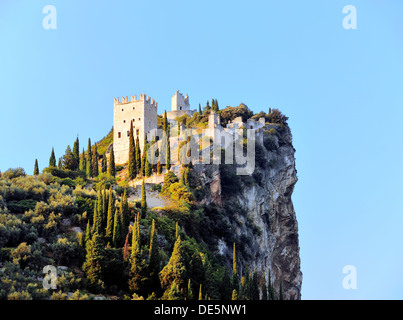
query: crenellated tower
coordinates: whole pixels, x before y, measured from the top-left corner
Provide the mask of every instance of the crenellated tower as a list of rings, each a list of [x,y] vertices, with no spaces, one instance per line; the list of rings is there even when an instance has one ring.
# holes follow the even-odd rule
[[[116,164],[123,164],[127,162],[129,157],[129,140],[130,124],[133,124],[134,140],[138,135],[141,149],[143,152],[144,144],[144,133],[153,130],[157,128],[157,102],[143,93],[138,100],[136,95],[130,97],[130,99],[126,96],[121,99],[117,98],[114,99],[114,130],[113,145]]]

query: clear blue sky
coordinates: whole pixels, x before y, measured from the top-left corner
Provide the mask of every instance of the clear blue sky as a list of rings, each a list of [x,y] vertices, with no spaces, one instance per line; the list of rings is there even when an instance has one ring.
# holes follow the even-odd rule
[[[403,177],[401,120],[403,115],[403,4],[400,0],[370,1],[347,0],[223,1],[112,1],[0,0],[0,170],[22,165],[31,175],[36,157],[41,169],[47,165],[53,145],[58,158],[63,154],[68,144],[72,145],[78,133],[82,147],[86,147],[88,138],[98,141],[111,129],[113,121],[113,97],[145,93],[159,102],[159,113],[170,107],[170,99],[176,90],[189,94],[192,107],[212,98],[218,99],[220,107],[233,106],[243,102],[256,112],[273,107],[279,108],[290,118],[289,123],[293,133],[299,181],[292,196],[298,218],[303,278],[302,299],[403,299],[403,250],[400,236],[403,225],[401,194]],[[44,30],[42,26],[42,8],[49,3],[57,8],[57,30]],[[343,30],[343,7],[349,4],[356,5],[358,30]],[[345,290],[342,286],[344,265],[354,265],[357,269],[357,290]]]

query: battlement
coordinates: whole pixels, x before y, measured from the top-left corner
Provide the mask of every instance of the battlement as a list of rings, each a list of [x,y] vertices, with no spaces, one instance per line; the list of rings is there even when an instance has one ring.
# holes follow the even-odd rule
[[[114,98],[114,104],[115,106],[120,105],[137,102],[145,102],[145,104],[147,104],[151,107],[155,107],[155,109],[158,105],[158,104],[155,100],[143,93],[144,94],[140,94],[140,98],[138,99],[137,100],[137,95],[131,96],[129,101],[128,96],[124,97],[122,97],[121,102],[119,96],[118,98]]]

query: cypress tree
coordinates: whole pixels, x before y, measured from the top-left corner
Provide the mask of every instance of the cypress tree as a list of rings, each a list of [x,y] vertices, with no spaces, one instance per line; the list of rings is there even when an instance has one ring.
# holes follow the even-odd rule
[[[268,300],[267,288],[265,274],[263,271],[263,276],[262,291],[262,300]]]
[[[66,149],[65,155],[62,158],[62,163],[63,169],[68,170],[74,170],[75,162],[75,160],[73,154],[69,145],[68,145]]]
[[[73,167],[75,167],[71,170],[78,170],[79,168],[80,159],[79,152],[79,140],[78,135],[75,142],[74,141],[73,149],[73,153],[74,163]]]
[[[93,175],[94,177],[98,177],[99,173],[98,163],[99,161],[99,155],[97,150],[97,146],[96,142],[94,147],[93,162]]]
[[[133,132],[133,126],[132,121],[130,125],[129,138],[129,156],[128,171],[129,179],[132,180],[136,178],[137,174],[137,168],[136,159],[135,148]]]
[[[121,232],[121,220],[119,216],[119,210],[115,210],[114,220],[113,231],[113,236],[112,241],[114,246],[117,247],[120,245],[121,245],[121,237],[122,239]]]
[[[137,170],[137,174],[140,173],[141,169],[141,150],[139,140],[139,136],[137,135],[136,139],[135,150],[136,160]]]
[[[142,184],[141,201],[141,213],[143,217],[145,217],[147,212],[147,208],[146,195],[145,183],[144,178]]]
[[[39,160],[35,159],[34,172],[33,174],[35,175],[39,175],[39,170],[38,161]]]
[[[176,223],[176,227],[175,238],[176,240],[179,236],[179,233],[180,229],[179,228],[178,221]]]
[[[173,252],[167,265],[163,269],[160,273],[160,277],[161,285],[164,290],[168,290],[173,283],[176,283],[180,289],[184,289],[186,286],[187,273],[186,268],[186,262],[184,256],[184,249],[181,240],[180,235],[175,243],[174,247]]]
[[[199,296],[198,300],[203,300],[202,297],[202,284],[200,284],[199,291]]]
[[[141,258],[140,237],[140,229],[139,222],[140,218],[138,214],[133,225],[132,234],[132,247],[130,259],[130,272],[129,287],[131,291],[136,292],[142,289],[142,283],[144,278],[142,273],[143,273],[144,264]]]
[[[151,165],[148,158],[148,151],[150,147],[147,137],[147,134],[145,134],[145,141],[144,146],[145,144],[144,151],[144,174],[147,178],[148,177],[151,175]]]
[[[114,177],[116,176],[115,158],[114,155],[114,149],[112,146],[111,150],[109,162],[109,174]]]
[[[161,174],[162,172],[162,167],[160,161],[158,161],[157,166],[157,174]]]
[[[98,233],[94,233],[91,240],[88,241],[86,248],[86,259],[83,265],[83,270],[85,273],[88,282],[90,286],[95,286],[101,278],[103,273],[104,247],[103,241]]]
[[[86,229],[85,240],[84,239],[86,245],[88,242],[91,238],[90,227],[90,221],[88,220]]]
[[[232,300],[238,300],[238,296],[237,291],[235,288],[232,293]]]
[[[269,268],[269,273],[268,286],[269,300],[275,300],[274,294],[274,290],[273,286],[271,282],[271,272]]]
[[[171,167],[171,157],[170,148],[170,144],[169,133],[167,136],[167,143],[166,158],[167,156],[166,162],[167,164],[166,165],[167,171],[169,171]]]
[[[124,192],[120,205],[121,216],[122,222],[122,231],[124,235],[128,230],[128,229],[130,222],[130,211],[128,203],[127,195],[127,191],[125,188]]]
[[[127,233],[124,246],[123,251],[123,258],[125,262],[129,257],[129,233]]]
[[[166,133],[167,135],[168,133],[168,126],[167,113],[165,109],[164,114],[163,129]]]
[[[191,286],[191,279],[188,280],[187,296],[187,300],[192,300],[193,298],[193,292]]]
[[[202,114],[201,104],[199,102],[199,112],[198,110],[199,115],[203,115]]]
[[[88,144],[88,148],[86,160],[86,173],[87,177],[93,177],[93,173],[92,156],[92,150],[91,141],[89,137]]]
[[[146,176],[146,172],[145,170],[147,159],[148,141],[147,137],[147,133],[145,131],[144,138],[144,144],[143,151],[141,159],[141,169],[140,171],[142,176]]]
[[[59,170],[63,170],[63,166],[62,159],[61,156],[58,161],[58,168]]]
[[[86,173],[86,160],[84,148],[83,149],[81,159],[80,158],[79,170],[85,173]]]
[[[155,227],[155,221],[153,218],[152,223],[152,225],[150,235],[149,261],[149,266],[150,280],[151,284],[150,287],[154,289],[159,286],[159,277],[158,273],[160,269],[160,259],[158,246],[157,239],[157,235]]]
[[[259,290],[258,277],[256,268],[255,266],[254,272],[251,279],[250,280],[250,299],[255,300],[259,300]]]
[[[102,173],[106,173],[107,171],[107,164],[106,153],[105,153],[102,158]]]
[[[233,248],[233,269],[232,284],[234,289],[238,290],[239,286],[239,282],[237,272],[236,252],[236,246],[234,241]]]
[[[54,149],[52,146],[52,150],[51,155],[49,161],[49,167],[56,167],[56,159],[54,151]]]
[[[112,187],[110,187],[109,192],[109,197],[107,218],[107,222],[105,232],[105,236],[107,240],[108,241],[112,240],[113,234],[113,227],[114,225],[113,220],[115,211],[114,208],[114,199],[112,189]]]

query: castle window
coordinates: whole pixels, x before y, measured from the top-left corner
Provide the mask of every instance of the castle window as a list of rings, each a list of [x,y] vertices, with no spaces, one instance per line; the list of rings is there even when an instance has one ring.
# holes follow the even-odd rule
[[[135,110],[135,107],[133,107],[133,110]]]
[[[121,110],[124,111],[124,109]]]
[[[180,110],[182,110],[182,107],[180,107]]]
[[[135,119],[131,120],[134,122],[135,122]]]
[[[136,131],[137,137],[139,134],[139,129],[137,129]]]
[[[118,132],[118,138],[121,138],[121,132]]]
[[[127,137],[131,136],[130,135],[130,132],[128,130],[127,132]]]
[[[137,119],[140,121],[140,118]]]
[[[126,123],[126,120],[123,120],[123,123]]]

